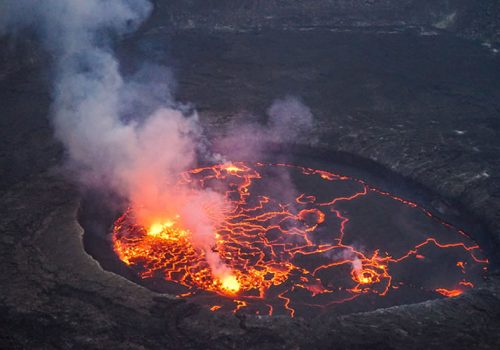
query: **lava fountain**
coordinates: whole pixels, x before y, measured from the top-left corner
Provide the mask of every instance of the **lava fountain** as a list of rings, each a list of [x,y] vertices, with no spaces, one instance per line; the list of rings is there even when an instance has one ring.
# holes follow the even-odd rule
[[[240,162],[196,168],[180,174],[176,187],[186,189],[208,189],[222,193],[228,205],[216,210],[207,209],[208,217],[212,217],[215,229],[215,244],[206,250],[193,245],[192,232],[183,225],[182,215],[178,214],[144,226],[136,221],[136,208],[130,207],[114,223],[112,235],[113,248],[120,260],[128,266],[143,280],[160,279],[164,281],[164,291],[184,297],[206,306],[215,312],[230,311],[257,314],[282,314],[305,316],[351,304],[351,310],[360,310],[443,297],[457,296],[481,282],[486,272],[488,261],[467,233],[440,219],[418,204],[374,187],[362,180],[312,168],[279,163],[255,163]],[[214,254],[224,266],[223,272],[215,272],[208,262]],[[277,179],[292,179],[295,186],[288,190]]]

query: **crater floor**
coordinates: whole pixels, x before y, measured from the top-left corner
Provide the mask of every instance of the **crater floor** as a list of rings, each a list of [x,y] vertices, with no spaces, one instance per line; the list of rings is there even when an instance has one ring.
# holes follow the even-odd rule
[[[463,348],[491,349],[500,348],[500,276],[494,267],[484,285],[456,297],[342,316],[327,313],[309,322],[297,318],[218,314],[149,290],[103,269],[83,249],[82,230],[76,219],[81,195],[54,167],[62,158],[61,147],[52,139],[48,113],[50,90],[46,79],[48,58],[31,46],[20,60],[14,55],[3,60],[0,77],[1,116],[0,146],[1,177],[0,294],[0,347],[5,348],[191,348],[298,348],[372,349]],[[210,33],[186,32],[171,34],[160,29],[147,31],[126,40],[119,48],[124,70],[131,69],[142,55],[173,66],[178,80],[177,96],[182,100],[194,102],[207,129],[214,135],[222,127],[249,114],[262,116],[272,100],[289,94],[301,96],[319,121],[315,146],[330,152],[342,151],[372,160],[426,187],[479,219],[491,234],[489,255],[495,261],[500,221],[500,146],[498,113],[500,109],[499,58],[479,44],[443,35],[424,35],[416,31],[382,32],[335,32],[326,28],[307,31],[229,32]],[[311,139],[299,139],[298,144],[309,144]]]
[[[85,249],[107,269],[118,272],[128,269],[124,277],[134,274],[133,280],[155,291],[175,295],[219,313],[238,313],[242,315],[281,315],[309,318],[328,313],[339,315],[425,301],[445,297],[455,297],[483,283],[489,262],[479,247],[462,228],[453,225],[416,203],[344,173],[324,170],[336,168],[331,162],[302,158],[307,167],[295,165],[292,155],[280,155],[278,159],[288,158],[293,163],[237,162],[195,168],[179,175],[178,184],[170,188],[173,193],[195,187],[199,190],[217,190],[223,197],[227,206],[222,213],[212,213],[216,232],[211,250],[218,256],[226,271],[221,277],[213,269],[207,252],[196,245],[196,236],[184,227],[180,215],[157,222],[151,227],[144,227],[135,221],[135,208],[130,207],[114,222],[112,232],[95,230],[92,224],[102,218],[102,228],[111,226],[98,211],[82,214],[80,222],[85,232]],[[318,164],[322,169],[311,168],[308,164]],[[92,200],[87,200],[87,206],[96,207]],[[117,258],[122,262],[117,269]]]

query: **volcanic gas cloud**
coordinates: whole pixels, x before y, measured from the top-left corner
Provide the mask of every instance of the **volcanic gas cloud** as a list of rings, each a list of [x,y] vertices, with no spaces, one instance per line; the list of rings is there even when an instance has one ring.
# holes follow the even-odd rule
[[[190,238],[194,246],[204,252],[214,274],[228,275],[226,269],[209,247],[215,245],[215,216],[207,212],[206,207],[221,213],[225,200],[213,190],[173,188],[179,173],[196,166],[199,141],[201,134],[196,113],[182,113],[183,107],[172,101],[170,74],[168,70],[151,62],[146,62],[136,69],[137,73],[124,78],[111,46],[111,37],[135,31],[150,14],[152,6],[147,0],[126,0],[110,1],[96,0],[76,1],[54,0],[43,1],[29,0],[4,1],[0,5],[0,34],[10,33],[14,35],[30,29],[55,59],[54,67],[55,79],[53,93],[52,118],[56,136],[67,147],[67,167],[84,186],[112,192],[134,207],[136,222],[146,227],[157,227],[172,218],[191,233]]]

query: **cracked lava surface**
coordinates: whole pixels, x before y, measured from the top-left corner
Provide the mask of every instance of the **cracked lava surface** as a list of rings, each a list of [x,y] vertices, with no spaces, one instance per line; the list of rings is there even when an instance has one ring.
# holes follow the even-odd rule
[[[454,297],[482,282],[489,262],[466,232],[442,220],[418,204],[374,187],[362,180],[326,171],[288,164],[254,163],[239,162],[196,168],[181,174],[177,186],[216,189],[223,192],[229,205],[223,214],[223,219],[216,229],[216,244],[212,249],[232,272],[222,278],[215,277],[208,265],[204,251],[193,246],[189,231],[178,226],[175,218],[146,227],[136,224],[132,207],[115,221],[113,229],[113,249],[121,260],[143,279],[161,279],[165,291],[204,305],[214,312],[241,312],[265,315],[313,316],[320,312],[349,305],[352,312],[443,297]]]

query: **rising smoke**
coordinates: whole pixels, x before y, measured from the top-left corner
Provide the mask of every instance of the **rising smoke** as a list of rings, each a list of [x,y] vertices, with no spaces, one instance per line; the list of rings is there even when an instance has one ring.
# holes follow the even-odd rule
[[[206,213],[206,206],[222,211],[224,207],[223,197],[212,191],[182,191],[173,187],[179,173],[195,166],[197,162],[197,149],[202,133],[196,112],[186,115],[177,107],[172,97],[172,80],[167,69],[146,63],[132,79],[125,79],[120,72],[119,65],[112,48],[114,38],[137,29],[152,11],[152,5],[146,0],[6,0],[0,3],[0,35],[20,36],[26,32],[33,33],[54,58],[54,72],[53,101],[51,114],[56,137],[65,145],[69,166],[84,186],[113,192],[132,204],[136,211],[137,220],[146,226],[165,218],[180,215],[182,224],[192,232],[194,244],[203,249],[215,274],[224,275],[228,271],[211,249],[215,242],[214,218]],[[312,115],[308,108],[295,99],[287,97],[274,103],[268,111],[269,123],[266,128],[245,125],[237,135],[248,135],[244,151],[256,153],[265,141],[283,141],[283,134],[293,138],[294,130],[311,126]],[[230,144],[237,143],[229,135],[222,143],[227,146],[226,151],[232,150],[227,158],[239,157]],[[237,144],[243,144],[239,138]]]
[[[223,136],[215,140],[213,147],[214,150],[233,159],[260,160],[268,151],[269,144],[286,144],[299,143],[301,138],[310,138],[315,124],[314,118],[311,110],[298,97],[292,96],[287,96],[281,99],[276,99],[268,109],[267,114],[268,118],[267,122],[263,126],[261,123],[249,121],[243,123],[239,122],[228,127]],[[311,145],[315,141],[310,139],[306,142]],[[250,116],[244,119],[253,120]]]
[[[55,58],[54,66],[55,78],[53,93],[52,119],[56,137],[66,146],[69,165],[78,175],[79,181],[86,186],[113,192],[124,198],[136,208],[137,221],[147,226],[156,221],[181,213],[182,223],[193,232],[194,243],[207,252],[215,271],[220,271],[220,263],[210,251],[215,242],[213,220],[208,218],[204,208],[209,204],[213,207],[222,205],[222,197],[211,191],[171,191],[179,173],[196,165],[196,141],[201,132],[196,114],[186,116],[179,110],[174,108],[170,91],[171,83],[167,70],[147,63],[132,80],[125,80],[119,70],[119,64],[111,49],[112,37],[133,31],[145,20],[152,10],[151,4],[144,0],[87,0],[83,1],[51,0],[13,0],[0,3],[0,34],[18,35],[27,29],[36,34],[43,45]],[[130,115],[130,111],[146,114]]]

